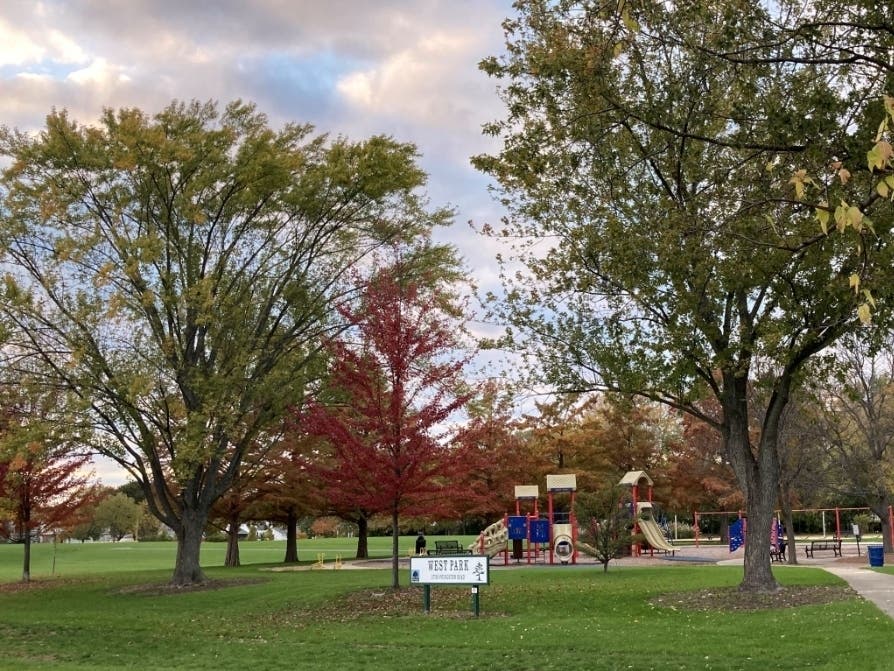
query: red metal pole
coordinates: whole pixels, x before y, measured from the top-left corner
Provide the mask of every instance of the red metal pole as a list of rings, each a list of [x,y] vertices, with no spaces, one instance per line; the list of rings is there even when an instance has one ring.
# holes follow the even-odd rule
[[[507,534],[507,540],[503,552],[504,562],[504,566],[509,566],[509,551],[508,528],[508,513],[504,513],[504,529]]]
[[[836,540],[841,540],[840,515],[840,511],[838,507],[835,508],[836,532]]]
[[[647,492],[648,502],[651,504],[653,501],[653,488],[651,484],[649,484]],[[650,548],[650,556],[654,557],[654,548]],[[654,509],[650,513],[653,521],[656,521],[654,517]]]
[[[526,563],[529,564],[531,563],[531,517],[530,513],[526,513]]]
[[[633,532],[634,536],[638,534],[639,530],[638,519],[638,484],[634,484],[631,489],[632,495],[632,510],[634,522],[633,527]],[[641,555],[641,547],[638,541],[632,545],[631,551],[631,555],[637,557]]]
[[[694,534],[695,546],[697,549],[700,545],[699,528],[699,515],[698,511],[694,511]]]
[[[549,562],[551,566],[554,562],[553,553],[553,491],[548,491],[548,515],[549,527],[548,531],[549,557]]]

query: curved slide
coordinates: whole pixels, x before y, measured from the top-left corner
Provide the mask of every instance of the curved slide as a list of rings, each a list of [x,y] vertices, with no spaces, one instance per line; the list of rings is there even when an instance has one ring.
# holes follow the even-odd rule
[[[638,527],[645,537],[650,546],[655,549],[669,552],[673,552],[676,548],[667,541],[660,527],[653,519],[647,518],[642,518],[638,520]]]
[[[486,527],[479,535],[478,539],[469,545],[468,549],[474,554],[482,553],[490,557],[493,557],[506,549],[508,542],[508,530],[505,525],[503,519]]]

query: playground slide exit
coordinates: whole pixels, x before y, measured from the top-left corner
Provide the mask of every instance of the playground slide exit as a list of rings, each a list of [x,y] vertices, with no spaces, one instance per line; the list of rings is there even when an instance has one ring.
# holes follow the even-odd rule
[[[641,518],[638,522],[639,529],[642,532],[650,546],[657,550],[668,551],[673,551],[677,549],[666,540],[662,531],[658,524],[653,519]]]

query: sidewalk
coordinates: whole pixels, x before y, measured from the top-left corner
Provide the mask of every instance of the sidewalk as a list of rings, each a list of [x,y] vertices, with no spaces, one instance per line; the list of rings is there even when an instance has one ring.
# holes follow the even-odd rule
[[[822,565],[823,569],[844,580],[858,593],[864,598],[874,604],[890,617],[894,618],[894,575],[883,573],[856,565],[829,563]]]

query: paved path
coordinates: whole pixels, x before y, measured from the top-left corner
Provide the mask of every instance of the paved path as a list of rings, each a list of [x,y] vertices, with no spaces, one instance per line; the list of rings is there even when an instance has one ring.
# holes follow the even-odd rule
[[[846,581],[851,587],[863,597],[877,606],[890,617],[894,618],[894,575],[883,573],[864,567],[832,563],[823,565],[822,568]]]

